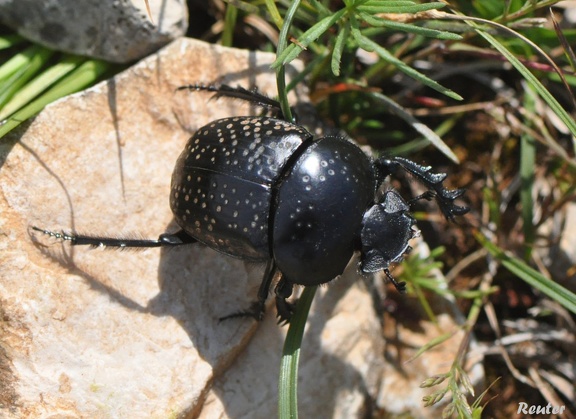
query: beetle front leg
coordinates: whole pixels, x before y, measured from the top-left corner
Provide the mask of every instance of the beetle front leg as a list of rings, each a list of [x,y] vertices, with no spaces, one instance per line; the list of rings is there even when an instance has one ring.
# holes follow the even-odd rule
[[[422,183],[432,192],[441,211],[447,219],[453,220],[455,216],[465,215],[469,210],[468,207],[454,205],[454,201],[465,193],[465,189],[459,189],[451,190],[447,189],[442,185],[447,175],[444,173],[433,173],[431,166],[422,166],[410,160],[399,157],[381,158],[375,161],[375,167],[380,183],[388,176],[397,172],[400,168],[416,177]],[[431,195],[425,194],[420,196],[427,200]]]

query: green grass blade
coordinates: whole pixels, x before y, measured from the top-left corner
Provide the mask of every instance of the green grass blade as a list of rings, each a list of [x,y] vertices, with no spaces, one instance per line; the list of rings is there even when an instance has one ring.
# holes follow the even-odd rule
[[[340,76],[340,66],[342,54],[344,49],[350,32],[348,24],[346,24],[339,32],[336,38],[332,55],[331,62],[331,70],[335,76]]]
[[[285,49],[277,58],[272,65],[272,68],[277,68],[290,62],[298,56],[302,50],[308,46],[325,32],[333,25],[346,13],[347,9],[342,9],[330,16],[326,17],[306,31],[298,40],[298,44],[292,44]]]
[[[25,42],[25,39],[18,35],[14,34],[9,34],[11,35],[6,35],[0,36],[0,50],[10,48],[19,44]]]
[[[368,14],[369,13],[361,12],[360,17],[368,24],[375,27],[383,27],[394,30],[410,33],[427,37],[445,40],[463,40],[462,36],[454,33],[443,31],[405,23],[392,21]]]
[[[446,6],[446,4],[439,2],[434,2],[422,4],[406,1],[369,1],[358,7],[358,9],[372,14],[377,13],[419,13],[435,9],[438,9]]]
[[[536,159],[536,142],[529,132],[525,132],[521,134],[520,151],[520,178],[521,182],[520,191],[521,210],[523,225],[524,241],[526,245],[524,259],[529,260],[534,243],[535,237],[535,232],[533,224],[533,210],[534,206],[533,197],[533,190],[535,177]],[[535,112],[536,95],[530,87],[525,87],[524,107],[531,113]],[[525,124],[530,127],[532,125],[528,119]]]
[[[422,135],[440,151],[449,158],[456,163],[460,163],[457,157],[443,140],[433,131],[417,119],[398,104],[383,94],[377,93],[370,93],[370,95],[396,115],[400,117],[414,128],[418,132]]]
[[[224,29],[221,38],[221,42],[222,46],[232,47],[233,39],[234,30],[236,26],[236,22],[238,13],[238,9],[232,4],[227,4],[226,9],[224,23]]]
[[[18,91],[14,95],[4,108],[0,109],[0,121],[5,119],[31,101],[67,74],[73,70],[87,59],[84,57],[71,55],[63,58],[57,63],[47,69],[24,86]]]
[[[9,77],[13,74],[29,64],[35,55],[42,54],[46,49],[46,48],[36,45],[28,47],[24,50],[19,52],[10,58],[10,59],[0,66],[0,82],[4,82],[5,79]]]
[[[418,349],[416,353],[405,362],[409,362],[416,359],[424,353],[437,346],[443,343],[454,336],[457,332],[457,330],[453,330],[455,331],[447,332],[432,339]]]
[[[303,334],[307,319],[309,310],[317,288],[316,286],[305,287],[298,301],[295,311],[292,316],[290,326],[285,340],[281,364],[279,382],[279,398],[278,413],[279,419],[295,419],[298,417],[297,402],[297,386],[299,357]]]
[[[537,271],[533,269],[520,259],[510,255],[491,242],[481,234],[476,234],[477,239],[490,253],[497,260],[509,271],[533,287],[562,305],[576,315],[576,295],[569,290],[552,280],[547,278]]]
[[[281,29],[283,25],[283,19],[278,9],[274,0],[265,0],[266,7],[271,18],[274,23],[277,27],[279,29]]]
[[[364,36],[358,28],[360,25],[354,23],[355,19],[351,15],[351,29],[352,35],[356,40],[361,48],[366,50],[375,52],[385,61],[395,66],[406,74],[423,84],[447,96],[457,100],[462,100],[462,97],[456,93],[424,75],[394,56],[384,48],[370,39]]]
[[[534,74],[527,68],[503,45],[499,42],[491,35],[485,31],[475,26],[476,32],[485,39],[507,59],[526,80],[564,123],[570,131],[574,138],[576,135],[576,122],[545,87],[540,82]]]
[[[27,63],[19,68],[19,69],[4,80],[0,85],[0,109],[5,106],[5,105],[30,79],[34,77],[37,73],[46,63],[52,55],[53,51],[43,48],[36,54],[32,55]]]
[[[275,62],[278,62],[280,57],[287,49],[289,31],[293,20],[300,4],[300,0],[293,0],[288,9],[285,16],[283,25],[280,31],[276,53],[277,55]],[[292,122],[294,120],[287,97],[288,92],[286,88],[285,68],[284,64],[280,64],[276,69],[276,80],[278,95],[278,100],[285,119]],[[274,62],[271,67],[274,68]]]
[[[39,97],[15,113],[7,120],[0,122],[0,138],[29,118],[41,111],[46,105],[62,97],[80,90],[92,84],[111,68],[112,64],[99,60],[88,60]]]

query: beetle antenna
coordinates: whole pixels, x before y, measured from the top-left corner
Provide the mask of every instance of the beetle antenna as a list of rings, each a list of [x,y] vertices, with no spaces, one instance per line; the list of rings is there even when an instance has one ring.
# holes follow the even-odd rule
[[[160,235],[158,239],[134,239],[96,236],[90,236],[72,233],[60,232],[56,232],[36,227],[31,225],[31,229],[61,241],[68,241],[73,245],[87,245],[93,247],[132,248],[172,247],[187,244],[195,243],[197,241],[182,230],[172,234],[165,233]]]

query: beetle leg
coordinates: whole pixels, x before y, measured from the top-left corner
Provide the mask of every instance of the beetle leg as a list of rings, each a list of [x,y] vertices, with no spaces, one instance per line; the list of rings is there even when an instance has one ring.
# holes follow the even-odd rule
[[[158,239],[154,240],[146,239],[132,239],[82,235],[73,233],[69,234],[64,232],[55,232],[31,226],[32,230],[37,231],[62,241],[70,241],[72,245],[86,245],[94,247],[138,248],[167,247],[176,246],[194,243],[197,241],[182,230],[172,234],[167,233],[160,235]]]
[[[436,196],[435,192],[429,190],[411,199],[407,202],[410,207],[416,203],[416,202],[425,199],[423,200],[431,201]]]
[[[416,177],[422,183],[433,193],[437,203],[445,217],[451,221],[456,216],[464,215],[469,211],[468,207],[454,205],[454,201],[465,193],[465,189],[448,190],[443,186],[443,182],[447,175],[444,173],[435,173],[431,172],[431,166],[422,166],[410,160],[399,157],[381,158],[375,161],[375,166],[380,183],[388,176],[397,172],[400,168]]]
[[[403,282],[398,282],[390,273],[388,268],[384,268],[384,272],[388,278],[392,283],[400,294],[404,294],[407,292],[406,287],[406,282],[402,281]]]
[[[256,89],[249,90],[240,86],[234,87],[225,84],[219,85],[214,85],[192,84],[177,88],[177,90],[190,90],[215,92],[214,98],[226,97],[240,99],[261,107],[274,113],[274,115],[282,117],[284,119],[279,102],[262,94]]]
[[[272,259],[270,259],[267,264],[263,279],[259,288],[257,296],[258,300],[251,304],[248,310],[231,314],[220,318],[219,321],[240,317],[252,317],[258,321],[262,321],[265,311],[265,303],[269,292],[270,286],[277,270],[276,265]]]
[[[278,324],[284,325],[290,322],[291,317],[295,307],[295,304],[288,302],[287,299],[292,295],[293,289],[293,284],[289,282],[283,276],[278,283],[275,288]]]

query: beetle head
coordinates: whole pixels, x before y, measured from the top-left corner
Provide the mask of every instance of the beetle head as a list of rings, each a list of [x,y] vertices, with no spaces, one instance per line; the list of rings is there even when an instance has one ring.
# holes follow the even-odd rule
[[[408,241],[418,236],[418,232],[412,229],[415,224],[415,219],[411,216],[409,204],[394,190],[390,190],[385,193],[383,200],[369,208],[364,215],[362,224],[361,237],[362,246],[360,267],[364,274],[383,270],[388,277],[401,292],[405,289],[402,283],[398,284],[391,276],[388,269],[390,264],[402,261],[403,255],[412,251]]]

